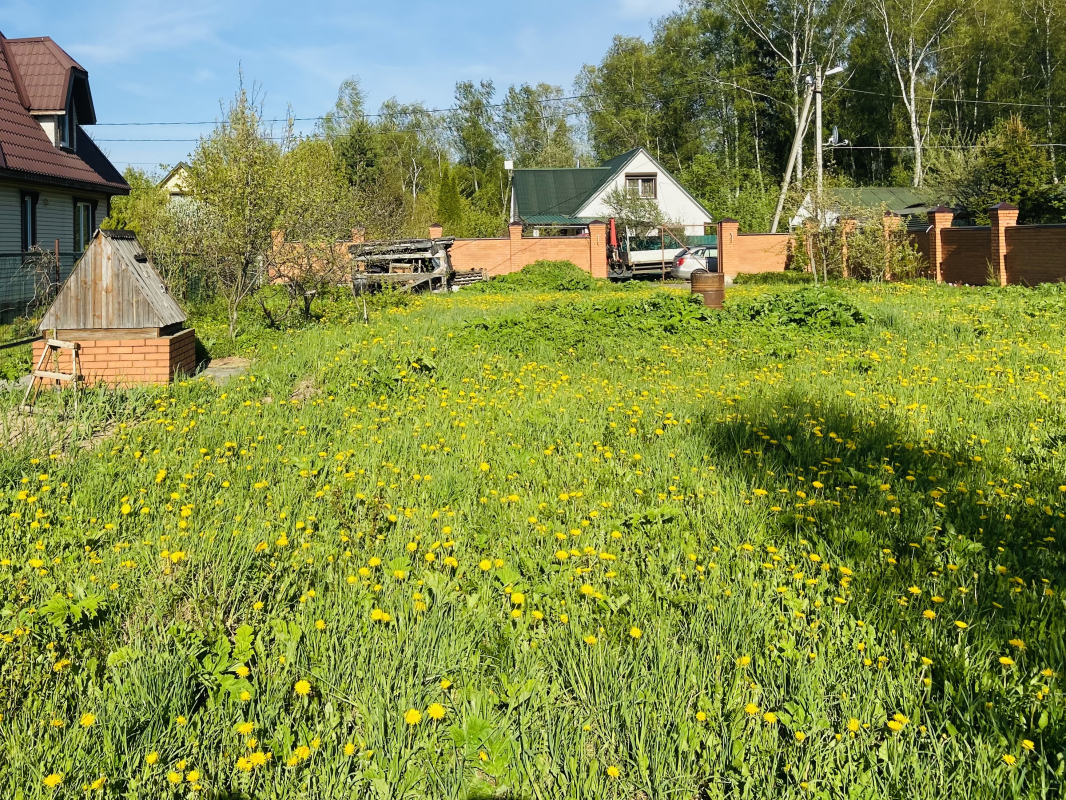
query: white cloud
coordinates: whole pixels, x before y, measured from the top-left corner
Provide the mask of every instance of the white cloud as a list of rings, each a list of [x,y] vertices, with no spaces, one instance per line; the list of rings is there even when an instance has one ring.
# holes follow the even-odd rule
[[[219,5],[205,2],[156,2],[135,3],[111,16],[107,16],[107,24],[92,30],[88,39],[63,45],[74,57],[98,64],[137,61],[150,54],[184,49],[195,44],[207,42],[221,45],[217,33],[224,23]]]

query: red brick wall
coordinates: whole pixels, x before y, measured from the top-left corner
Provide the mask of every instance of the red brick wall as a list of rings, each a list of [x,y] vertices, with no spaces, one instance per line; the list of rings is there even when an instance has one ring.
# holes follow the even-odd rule
[[[933,232],[913,232],[911,236],[917,250],[922,257],[924,262],[927,264],[931,263],[931,250],[930,239]]]
[[[1017,284],[1034,286],[1042,283],[1066,281],[1066,225],[1016,225],[1018,210],[1009,204],[998,204],[989,210],[992,223],[989,227],[950,227],[951,213],[947,208],[930,213],[930,222],[935,230],[929,234],[914,233],[914,242],[930,261],[930,270],[944,282],[956,284],[986,285],[990,278],[1001,285]],[[934,239],[939,234],[939,250]]]
[[[521,235],[521,225],[511,225],[508,238],[478,239],[456,239],[450,250],[450,257],[453,268],[462,271],[483,269],[490,277],[516,272],[528,265],[540,260],[568,260],[595,277],[607,278],[606,241],[606,225],[602,223],[589,224],[589,236],[557,237],[525,237]]]
[[[736,220],[724,219],[718,225],[718,258],[720,271],[731,277],[741,273],[755,273],[785,270],[791,258],[791,235],[787,233],[777,234],[739,234],[739,225]]]
[[[173,336],[143,339],[79,340],[79,369],[87,386],[101,383],[113,386],[134,386],[169,383],[179,372],[191,376],[196,370],[195,334],[193,329],[186,329]],[[69,373],[71,369],[70,351],[60,351],[59,371]],[[33,363],[36,367],[44,347],[43,340],[33,343]],[[43,369],[54,370],[54,362],[50,359]]]
[[[992,260],[991,229],[986,228],[945,228],[941,233],[942,251],[940,268],[942,281],[950,284],[984,285],[988,283],[989,265]]]
[[[510,240],[506,238],[497,239],[456,239],[449,251],[449,256],[453,268],[460,271],[473,270],[483,270],[490,275],[507,274],[510,270],[511,257]]]
[[[1007,284],[1035,285],[1041,283],[1066,281],[1066,226],[1060,225],[1014,226],[1005,228],[1006,248],[1005,261]]]

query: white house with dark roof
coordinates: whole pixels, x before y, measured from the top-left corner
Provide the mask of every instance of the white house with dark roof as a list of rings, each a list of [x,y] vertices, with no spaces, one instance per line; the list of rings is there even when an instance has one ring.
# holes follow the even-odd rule
[[[531,227],[582,229],[590,220],[605,220],[612,215],[605,199],[614,189],[624,189],[640,196],[654,199],[665,217],[682,225],[686,234],[693,236],[703,236],[713,221],[711,214],[644,148],[637,148],[604,162],[600,167],[561,169],[516,169],[513,174],[511,212],[511,222],[520,221]]]

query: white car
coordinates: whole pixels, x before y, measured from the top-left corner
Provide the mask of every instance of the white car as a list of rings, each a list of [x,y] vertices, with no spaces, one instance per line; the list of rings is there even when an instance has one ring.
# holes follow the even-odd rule
[[[688,281],[694,271],[703,269],[713,273],[718,272],[717,248],[706,246],[698,246],[681,252],[675,257],[671,270],[671,275],[676,279]]]

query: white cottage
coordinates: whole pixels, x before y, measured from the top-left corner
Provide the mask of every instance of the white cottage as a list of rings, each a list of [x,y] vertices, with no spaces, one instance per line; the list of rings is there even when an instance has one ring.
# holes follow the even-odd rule
[[[644,197],[653,198],[666,218],[680,223],[688,236],[704,236],[713,220],[708,211],[666,170],[643,148],[637,148],[591,168],[549,169],[516,169],[513,174],[511,208],[511,222],[521,222],[535,231],[548,227],[556,232],[582,233],[591,220],[606,220],[612,215],[604,199],[614,189],[624,189]]]

